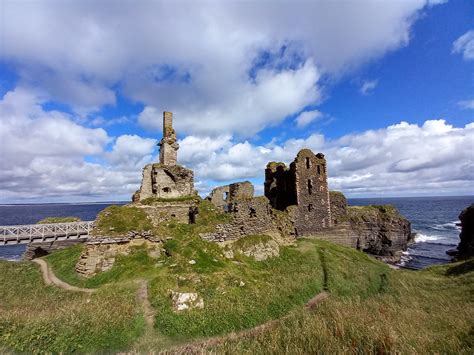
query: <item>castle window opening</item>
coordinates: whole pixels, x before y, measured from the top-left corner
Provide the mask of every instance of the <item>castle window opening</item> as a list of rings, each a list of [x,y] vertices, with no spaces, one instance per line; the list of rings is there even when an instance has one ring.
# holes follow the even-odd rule
[[[223,200],[226,201],[227,201],[229,193],[230,192],[224,192],[223,195]]]
[[[310,213],[313,209],[313,206],[314,205],[310,204],[308,206],[308,210]]]
[[[258,217],[257,216],[255,208],[250,208],[250,212],[249,216],[252,218]]]
[[[320,175],[321,174],[321,170],[320,165],[317,165],[317,174]]]
[[[166,193],[172,192],[170,191],[172,190],[168,187],[166,187],[161,190]]]
[[[310,161],[309,157],[306,157],[306,168],[309,169],[310,167]]]
[[[312,192],[312,186],[313,188],[312,184],[311,179],[308,179],[308,192],[311,196]]]

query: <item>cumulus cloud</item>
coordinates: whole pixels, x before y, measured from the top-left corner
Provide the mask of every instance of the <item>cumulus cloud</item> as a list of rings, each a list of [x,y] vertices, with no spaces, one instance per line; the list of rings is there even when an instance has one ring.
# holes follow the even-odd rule
[[[378,80],[367,80],[363,82],[359,90],[359,92],[363,95],[368,95],[372,94],[374,90],[377,86],[378,84]]]
[[[114,141],[102,128],[88,128],[76,123],[77,119],[63,112],[43,110],[44,97],[21,86],[12,91],[8,92],[0,102],[0,181],[0,198],[2,202],[36,201],[49,201],[57,199],[68,200],[101,200],[128,197],[131,191],[136,188],[141,176],[141,165],[151,159],[152,149],[155,143],[153,140],[134,136],[121,136],[116,139],[111,152],[106,152],[107,146]],[[105,156],[109,163],[102,161]]]
[[[455,53],[461,53],[464,59],[467,60],[473,60],[474,58],[474,30],[470,30],[458,38],[453,44],[452,52]]]
[[[320,100],[320,77],[322,73],[338,76],[363,63],[407,44],[410,38],[410,28],[421,10],[432,3],[422,0],[382,2],[370,1],[337,3],[322,1],[239,2],[227,1],[177,2],[161,1],[117,2],[111,11],[110,2],[84,2],[72,1],[23,3],[10,1],[2,4],[2,59],[12,63],[17,68],[22,84],[41,87],[49,96],[70,105],[82,116],[116,102],[116,88],[120,86],[122,94],[131,99],[141,101],[147,107],[138,120],[147,128],[158,128],[155,119],[146,114],[151,110],[175,112],[179,118],[177,129],[190,135],[229,134],[251,135],[265,127],[279,123],[288,115],[295,114]]]
[[[311,110],[313,111],[305,111],[299,114],[295,119],[298,128],[303,128],[305,127],[311,123],[323,117],[323,115],[320,111],[316,110]]]
[[[320,134],[313,134],[304,139],[292,139],[278,145],[272,143],[264,146],[253,146],[247,142],[230,144],[227,138],[225,147],[193,161],[188,162],[191,167],[196,169],[198,178],[225,182],[251,178],[263,181],[264,167],[268,161],[283,161],[288,163],[292,161],[299,149],[309,148],[316,152],[324,152],[328,161],[330,189],[341,190],[352,196],[386,194],[390,195],[411,194],[429,194],[464,193],[474,188],[474,158],[471,153],[474,142],[474,122],[462,128],[453,127],[444,120],[428,120],[422,126],[403,122],[378,130],[370,130],[356,134],[350,134],[334,140],[328,140]],[[193,137],[194,142],[199,141],[198,137]]]
[[[257,183],[257,191],[262,192],[265,165],[270,161],[291,162],[300,148],[308,148],[325,154],[328,161],[329,181],[331,189],[341,190],[352,196],[386,194],[434,194],[463,193],[474,190],[474,163],[472,153],[474,142],[474,122],[462,127],[455,127],[444,120],[430,120],[421,125],[403,122],[381,129],[346,135],[336,139],[327,139],[321,134],[314,133],[300,139],[290,139],[280,144],[274,141],[261,145],[239,140],[231,135],[211,136],[188,136],[180,140],[179,163],[195,171],[196,187],[204,195],[216,185],[249,178]],[[0,194],[2,202],[14,201],[97,200],[127,200],[139,186],[142,165],[156,160],[155,140],[134,135],[124,135],[112,138],[103,129],[82,127],[70,115],[42,109],[40,96],[21,87],[6,94],[0,102],[1,121],[0,130],[0,163],[2,167],[0,174]]]

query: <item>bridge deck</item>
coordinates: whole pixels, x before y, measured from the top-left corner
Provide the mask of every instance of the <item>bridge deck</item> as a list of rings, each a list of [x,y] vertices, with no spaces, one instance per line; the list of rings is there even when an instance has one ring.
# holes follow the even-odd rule
[[[78,239],[87,239],[92,229],[94,222],[92,221],[84,221],[82,222],[73,222],[63,223],[43,224],[4,226],[0,226],[0,245],[21,244],[27,244],[37,242],[52,242],[61,240]]]

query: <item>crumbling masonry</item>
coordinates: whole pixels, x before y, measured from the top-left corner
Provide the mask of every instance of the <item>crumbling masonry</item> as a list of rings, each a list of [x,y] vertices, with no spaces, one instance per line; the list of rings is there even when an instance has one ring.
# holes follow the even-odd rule
[[[267,165],[265,172],[265,182],[264,187],[265,195],[269,200],[273,208],[283,211],[292,205],[297,206],[293,213],[296,235],[307,235],[313,232],[322,230],[332,226],[331,211],[327,178],[327,172],[326,161],[322,153],[314,154],[310,149],[301,149],[288,169],[284,163],[278,163],[272,162]]]

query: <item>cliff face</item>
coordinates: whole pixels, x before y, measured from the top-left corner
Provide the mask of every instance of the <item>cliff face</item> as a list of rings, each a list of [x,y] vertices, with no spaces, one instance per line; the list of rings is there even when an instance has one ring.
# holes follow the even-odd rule
[[[457,259],[464,259],[469,258],[474,256],[474,204],[472,204],[463,210],[459,216],[461,223],[460,244],[459,242],[458,248]]]
[[[357,243],[357,247],[362,250],[371,254],[386,256],[393,256],[398,252],[406,249],[411,236],[411,224],[406,218],[399,214],[397,210],[392,206],[388,205],[380,206],[372,206],[352,206],[347,208],[347,214],[346,218],[350,225],[352,231],[358,238]]]
[[[374,255],[388,257],[386,261],[397,261],[401,252],[406,249],[408,244],[411,240],[411,223],[397,211],[396,208],[390,205],[378,206],[373,205],[369,206],[347,206],[347,202],[345,197],[342,193],[330,191],[331,207],[331,212],[333,219],[333,228],[328,229],[314,235],[315,238],[328,240],[341,244],[359,249]]]

